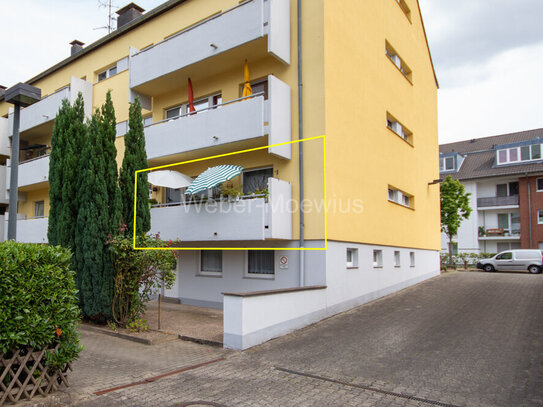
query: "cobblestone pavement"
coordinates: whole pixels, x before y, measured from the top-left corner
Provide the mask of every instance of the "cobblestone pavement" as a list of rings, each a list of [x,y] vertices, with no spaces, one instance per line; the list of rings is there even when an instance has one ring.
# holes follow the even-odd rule
[[[173,406],[206,404],[182,404],[200,400],[230,406],[448,406],[543,406],[543,276],[523,274],[454,273],[441,276],[245,352],[223,352],[219,349],[179,341],[148,347],[123,341],[127,348],[120,356],[117,347],[105,347],[83,357],[78,368],[96,370],[99,383],[94,383],[76,368],[72,380],[74,388],[101,389],[125,383],[120,378],[138,380],[142,374],[150,375],[225,356],[223,360],[147,383],[98,396],[84,397],[77,407],[116,406]],[[108,343],[116,338],[87,338],[83,342]],[[148,365],[150,353],[157,361]],[[120,377],[114,380],[108,379],[111,375]]]

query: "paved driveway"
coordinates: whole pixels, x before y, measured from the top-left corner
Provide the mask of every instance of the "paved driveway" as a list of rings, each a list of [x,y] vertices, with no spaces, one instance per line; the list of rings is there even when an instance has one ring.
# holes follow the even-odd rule
[[[142,385],[116,391],[85,401],[77,406],[171,406],[202,400],[229,406],[484,406],[543,406],[543,276],[523,274],[454,273],[436,278],[248,351],[227,353],[226,359]]]

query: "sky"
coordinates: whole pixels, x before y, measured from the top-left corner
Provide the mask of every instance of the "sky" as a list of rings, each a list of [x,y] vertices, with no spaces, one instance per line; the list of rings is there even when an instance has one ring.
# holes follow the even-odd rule
[[[543,115],[541,111],[543,104],[543,25],[540,21],[543,14],[543,0],[419,0],[439,84],[438,98],[439,142],[444,143],[543,127]],[[70,52],[70,42],[76,38],[88,45],[107,33],[107,29],[98,29],[108,24],[108,8],[102,6],[108,0],[0,0],[0,33],[4,39],[0,60],[0,85],[10,86],[27,80],[68,56]],[[163,0],[136,0],[137,4],[148,11],[161,4]],[[130,1],[113,0],[113,12]],[[388,0],[359,0],[364,1],[392,1]]]

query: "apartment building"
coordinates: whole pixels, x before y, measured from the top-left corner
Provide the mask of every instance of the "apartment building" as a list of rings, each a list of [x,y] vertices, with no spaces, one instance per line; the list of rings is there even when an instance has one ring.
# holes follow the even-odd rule
[[[543,160],[542,156],[543,128],[440,145],[440,172],[443,179],[447,174],[462,182],[467,192],[471,193],[470,204],[472,211],[470,218],[462,222],[453,250],[460,252],[480,252],[495,253],[512,249],[543,248]],[[442,250],[447,250],[448,244],[447,237],[442,233]]]
[[[224,309],[224,346],[245,348],[439,274],[439,205],[438,166],[426,157],[437,156],[437,83],[417,0],[341,0],[244,0],[171,0],[147,12],[132,3],[118,11],[118,29],[88,46],[74,40],[70,57],[26,82],[42,90],[43,99],[21,111],[21,159],[19,174],[18,240],[45,243],[48,211],[48,156],[52,125],[61,100],[82,93],[88,113],[103,103],[107,90],[111,88],[117,119],[117,162],[122,160],[129,104],[137,95],[142,102],[149,167],[166,166],[193,179],[208,169],[220,165],[239,166],[242,173],[222,185],[190,197],[184,188],[173,189],[158,184],[150,185],[152,233],[159,233],[163,239],[179,240],[184,250],[178,250],[177,279],[172,289],[164,292],[166,297],[187,304]],[[0,100],[0,135],[6,140],[11,133],[9,105]],[[212,211],[201,204],[213,198],[222,208]],[[219,196],[226,189],[238,189],[235,199]],[[173,164],[212,156],[216,158],[177,165]],[[261,147],[257,150],[232,155],[220,155]],[[243,93],[248,81],[253,94]]]

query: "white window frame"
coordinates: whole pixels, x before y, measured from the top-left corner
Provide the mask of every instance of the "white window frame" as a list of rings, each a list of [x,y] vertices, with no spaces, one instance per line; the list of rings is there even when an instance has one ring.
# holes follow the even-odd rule
[[[412,196],[408,194],[407,194],[400,190],[390,186],[388,188],[388,198],[389,202],[393,202],[404,207],[413,209],[412,204]]]
[[[100,82],[109,78],[117,74],[117,64],[116,64],[98,73],[97,74],[97,82]],[[105,74],[105,77],[101,79],[100,80],[100,75],[103,75],[101,74]]]
[[[177,118],[181,116],[189,114],[189,105],[188,100],[187,102],[165,109],[164,114],[164,120],[172,120]],[[207,100],[208,106],[206,109],[208,109],[215,107],[219,107],[222,103],[222,92],[217,92],[213,94],[194,100],[193,104],[196,105]],[[168,118],[167,113],[175,109],[179,109],[179,114],[175,116]],[[213,104],[216,98],[217,104]],[[195,111],[198,112],[198,110]]]
[[[533,161],[539,161],[543,159],[542,150],[543,152],[543,144],[531,144],[523,146],[504,148],[496,150],[496,161],[498,165],[508,164],[525,163]],[[526,160],[522,160],[522,147],[529,147],[530,151],[530,157]],[[534,158],[534,151],[533,153],[534,146],[539,146],[539,152],[540,158]],[[517,159],[512,161],[511,156],[513,150],[517,150]],[[506,156],[504,160],[500,160],[500,152],[505,151]]]
[[[198,260],[197,275],[200,276],[221,277],[222,277],[223,273],[224,265],[223,254],[221,250],[221,271],[219,272],[202,270],[202,260],[201,260],[203,253],[205,253],[209,251],[207,250],[200,250],[198,253]]]
[[[265,250],[267,251],[271,251],[273,254],[274,268],[274,273],[272,274],[267,274],[249,273],[249,262],[248,260],[249,256],[249,252],[252,252],[248,250],[246,251],[245,252],[245,256],[244,274],[244,278],[251,279],[275,280],[276,272],[276,255],[275,250]]]
[[[35,201],[34,204],[34,217],[38,218],[40,217],[44,217],[45,215],[45,201],[43,200],[39,201]],[[38,209],[39,207],[43,208],[43,213],[42,215],[38,215]]]
[[[388,129],[389,129],[405,141],[410,144],[412,144],[413,133],[406,127],[394,117],[389,113],[387,111],[387,115],[386,124]]]
[[[543,192],[543,178],[537,178],[536,181],[536,191],[539,192]],[[540,179],[542,182],[542,188],[540,189],[538,184],[539,184]]]
[[[397,268],[401,267],[401,253],[399,250],[395,250],[393,255],[394,261],[394,267]]]
[[[408,81],[412,82],[412,71],[404,60],[400,57],[398,53],[387,40],[385,46],[385,54],[389,59],[400,71]]]
[[[348,269],[358,268],[358,249],[356,248],[347,248],[346,251],[346,265]]]
[[[373,252],[373,256],[372,260],[373,264],[373,268],[382,268],[383,266],[383,250],[379,249],[374,249]],[[377,254],[377,258],[376,256]]]
[[[538,224],[543,224],[543,210],[539,210],[537,211],[538,217]]]

